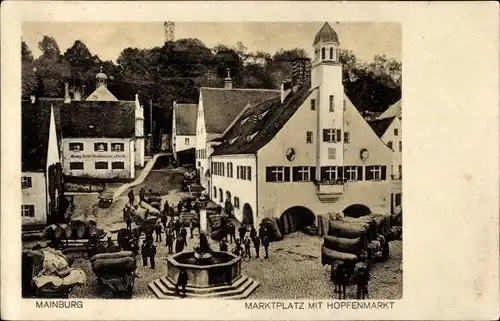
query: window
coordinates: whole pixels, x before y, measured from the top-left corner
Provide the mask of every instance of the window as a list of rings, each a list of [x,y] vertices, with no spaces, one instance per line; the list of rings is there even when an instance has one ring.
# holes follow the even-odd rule
[[[388,141],[387,146],[392,149],[393,148],[393,144],[392,141]]]
[[[117,152],[123,152],[124,150],[124,144],[122,143],[112,143],[111,146],[112,151]]]
[[[32,178],[28,176],[24,176],[22,177],[21,178],[21,183],[22,189],[29,188],[33,187],[32,186]]]
[[[386,166],[375,165],[373,166],[366,166],[365,170],[365,174],[366,180],[385,180],[386,178]]]
[[[336,141],[339,142],[341,141],[342,133],[341,129],[337,129],[336,132]]]
[[[231,201],[231,193],[228,191],[226,191],[226,201],[232,202]]]
[[[328,159],[330,159],[335,160],[336,158],[336,149],[334,148],[328,148]]]
[[[336,140],[335,133],[335,129],[324,129],[323,132],[323,141],[326,142],[335,142]]]
[[[190,142],[189,138],[185,138],[185,145],[189,145],[190,143]]]
[[[399,165],[398,168],[399,173],[402,174],[402,165]]]
[[[328,166],[324,166],[326,167],[321,167],[321,180],[328,181],[336,181],[339,176],[338,174],[339,174],[342,167]]]
[[[107,151],[107,143],[101,142],[97,143],[94,143],[94,151],[102,152]]]
[[[99,162],[95,162],[95,169],[100,170],[108,169],[108,163],[103,161],[97,161]]]
[[[235,196],[234,199],[234,207],[238,209],[240,208],[240,203],[239,198]]]
[[[34,205],[21,205],[21,209],[22,217],[35,217],[35,209]]]
[[[313,141],[313,132],[311,131],[307,131],[306,134],[306,143],[312,143]]]
[[[398,136],[399,134],[399,132],[397,128],[395,128],[394,131],[394,136]]]
[[[230,163],[227,163],[226,167],[227,165],[227,177],[231,177],[230,170]]]
[[[335,96],[331,95],[329,97],[329,110],[330,112],[334,112],[334,97]]]
[[[249,166],[247,166],[247,178],[250,182],[251,180],[251,167]]]
[[[118,162],[112,162],[112,169],[124,169],[124,162],[120,162],[116,161]]]
[[[325,48],[321,48],[321,56],[322,58],[320,59],[324,60],[326,55],[325,52],[326,54],[325,50],[327,50]]]
[[[237,166],[237,179],[241,178],[240,177],[240,166]]]
[[[83,143],[69,143],[69,147],[70,151],[75,152],[83,151],[84,150],[84,146]]]
[[[292,168],[292,180],[295,182],[307,182],[311,180],[311,168],[308,166],[297,166]]]
[[[362,178],[363,172],[363,167],[361,166],[345,166],[344,169],[344,176],[347,180],[348,181],[361,181],[363,177]]]
[[[350,141],[349,132],[344,132],[344,143],[350,143]]]
[[[222,176],[225,176],[225,168],[224,163],[219,163],[221,164],[221,168]]]
[[[290,180],[290,169],[289,167],[279,166],[273,166],[269,167],[266,167],[266,182],[289,182]]]
[[[311,99],[310,104],[311,102],[311,110],[316,110],[316,99]]]
[[[70,170],[83,170],[84,168],[84,163],[82,162],[70,162]]]
[[[213,190],[213,198],[216,199],[217,197],[217,189],[214,185]]]
[[[333,49],[334,48],[330,47],[330,59],[333,60]]]
[[[395,206],[399,206],[402,205],[402,195],[401,193],[397,193],[396,195],[395,193]]]
[[[219,188],[219,201],[222,202],[223,202],[223,193],[221,188]]]
[[[399,141],[399,152],[402,152],[402,141]]]

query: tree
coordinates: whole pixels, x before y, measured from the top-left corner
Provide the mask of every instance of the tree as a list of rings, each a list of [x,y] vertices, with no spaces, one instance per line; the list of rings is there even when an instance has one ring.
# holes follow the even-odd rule
[[[30,49],[26,43],[24,42],[26,41],[22,41],[21,44],[21,54],[22,62],[32,62],[34,58],[33,59],[33,55]]]
[[[51,59],[58,58],[60,55],[60,50],[58,45],[56,41],[53,37],[47,36],[43,36],[42,40],[39,42],[38,47],[42,52],[42,57],[46,59]]]
[[[31,51],[26,43],[23,40],[21,43],[21,54],[22,68],[21,72],[22,84],[22,98],[27,99],[30,95],[35,93],[38,85],[33,62],[33,56]]]

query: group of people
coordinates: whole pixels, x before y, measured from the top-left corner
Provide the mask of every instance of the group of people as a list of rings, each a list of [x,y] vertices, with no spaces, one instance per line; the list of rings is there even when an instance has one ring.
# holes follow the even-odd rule
[[[226,238],[224,238],[220,241],[219,246],[220,251],[228,252],[227,238],[231,244],[234,240],[235,246],[232,252],[237,255],[242,255],[242,242],[243,244],[245,253],[248,257],[252,257],[250,250],[252,242],[255,250],[255,257],[259,259],[260,249],[261,244],[265,251],[265,255],[264,259],[268,259],[268,252],[270,241],[269,233],[270,232],[268,227],[261,223],[260,225],[258,234],[254,227],[251,227],[249,236],[246,235],[248,231],[247,227],[242,223],[238,230],[239,238],[235,238],[235,227],[231,221],[227,226],[227,231]]]

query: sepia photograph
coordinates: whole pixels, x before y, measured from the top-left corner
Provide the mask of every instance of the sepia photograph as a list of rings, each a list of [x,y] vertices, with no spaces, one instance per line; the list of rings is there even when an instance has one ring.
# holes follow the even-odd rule
[[[22,134],[22,298],[135,299],[225,298],[230,299],[401,299],[403,290],[402,237],[402,92],[401,27],[400,23],[362,22],[160,22],[26,22],[22,23],[21,60],[22,68],[21,126]]]

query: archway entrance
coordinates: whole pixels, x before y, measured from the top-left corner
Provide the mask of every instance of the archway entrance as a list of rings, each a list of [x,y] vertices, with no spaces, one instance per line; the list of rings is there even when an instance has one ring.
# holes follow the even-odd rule
[[[343,210],[344,215],[350,217],[357,218],[371,214],[371,212],[370,208],[362,204],[354,204],[347,207]]]
[[[253,226],[254,222],[253,217],[253,211],[251,207],[248,203],[245,203],[243,206],[243,212],[242,223],[244,224]]]
[[[283,235],[289,234],[298,231],[300,231],[306,226],[314,225],[316,217],[312,211],[305,207],[300,206],[296,206],[290,208],[283,212],[280,218],[279,225],[280,230]]]
[[[228,199],[231,203],[232,200],[231,197],[231,193],[228,191],[226,191],[226,202]]]

